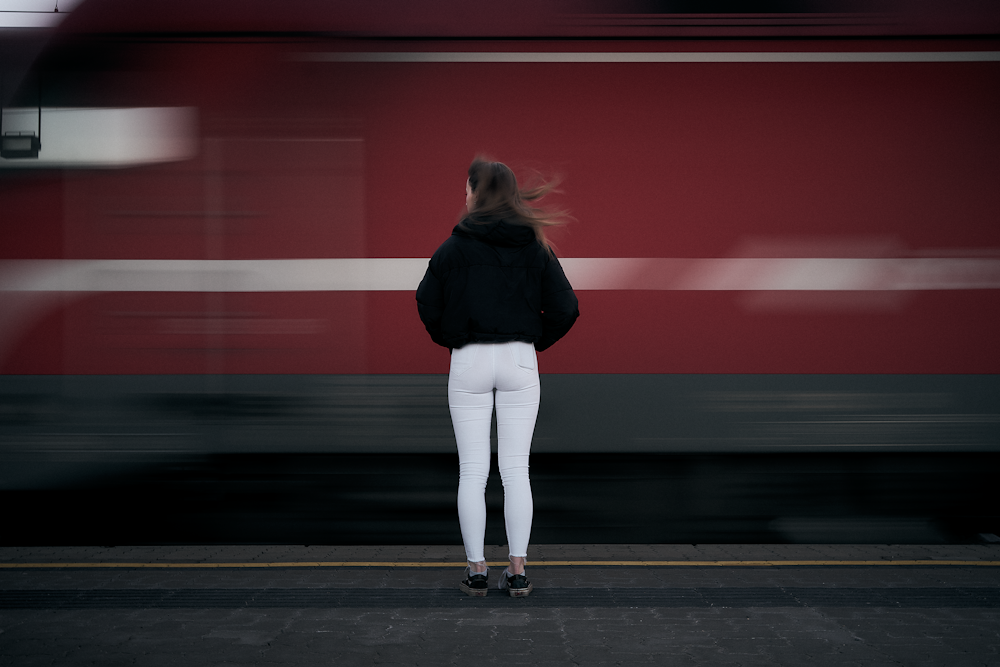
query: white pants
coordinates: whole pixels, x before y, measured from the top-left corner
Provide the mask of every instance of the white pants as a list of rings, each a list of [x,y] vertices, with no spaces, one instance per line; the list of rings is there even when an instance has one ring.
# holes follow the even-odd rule
[[[460,467],[458,495],[458,513],[467,559],[474,562],[483,561],[486,520],[485,491],[490,467],[490,434],[495,395],[498,431],[498,462],[504,490],[504,513],[510,556],[525,557],[530,535],[533,507],[528,471],[530,446],[539,405],[540,389],[535,350],[531,343],[513,341],[495,344],[471,343],[452,351],[448,391],[449,405],[457,442]]]

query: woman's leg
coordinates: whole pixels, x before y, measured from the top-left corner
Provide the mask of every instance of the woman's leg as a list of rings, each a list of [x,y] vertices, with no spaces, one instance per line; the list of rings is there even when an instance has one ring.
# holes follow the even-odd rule
[[[529,452],[539,405],[540,388],[535,351],[531,343],[511,342],[496,346],[496,402],[498,433],[498,461],[504,488],[504,513],[511,560],[510,574],[522,573],[531,529],[533,505],[529,475]]]
[[[449,405],[458,448],[460,471],[457,503],[460,525],[468,560],[472,572],[482,572],[486,570],[484,547],[486,520],[485,490],[489,474],[490,458],[490,431],[493,409],[492,355],[488,345],[469,344],[452,352],[448,391]]]

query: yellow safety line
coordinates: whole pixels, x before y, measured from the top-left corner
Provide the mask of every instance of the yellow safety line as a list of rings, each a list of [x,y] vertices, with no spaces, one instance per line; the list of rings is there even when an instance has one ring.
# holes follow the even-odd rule
[[[544,566],[659,567],[724,567],[823,566],[1000,566],[1000,561],[954,560],[734,560],[702,561],[613,561],[554,560],[550,561],[530,561],[528,565],[536,567]],[[465,562],[397,562],[375,561],[331,561],[327,562],[218,562],[185,563],[171,562],[114,562],[0,563],[0,569],[41,568],[283,568],[306,567],[380,567],[421,568],[466,567]],[[499,567],[506,566],[507,562],[490,562],[490,566]]]

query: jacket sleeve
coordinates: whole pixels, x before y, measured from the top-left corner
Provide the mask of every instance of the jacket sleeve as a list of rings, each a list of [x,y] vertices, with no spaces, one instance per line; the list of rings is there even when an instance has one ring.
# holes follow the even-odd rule
[[[557,259],[553,256],[546,266],[542,276],[542,313],[543,333],[542,337],[535,345],[537,351],[545,350],[566,334],[574,324],[579,315],[577,298]]]
[[[445,347],[448,347],[441,337],[441,326],[444,307],[444,298],[442,284],[434,274],[431,266],[429,265],[416,291],[416,297],[419,316],[429,334],[434,342]]]

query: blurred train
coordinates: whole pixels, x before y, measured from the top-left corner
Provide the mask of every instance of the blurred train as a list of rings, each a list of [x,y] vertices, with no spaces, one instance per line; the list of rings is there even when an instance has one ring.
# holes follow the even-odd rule
[[[995,10],[982,9],[981,24],[930,29],[925,16],[886,13],[683,14],[666,3],[524,3],[505,8],[456,3],[247,3],[174,3],[154,8],[119,1],[85,0],[48,40],[30,66],[4,66],[0,201],[0,494],[13,510],[3,543],[246,542],[458,542],[453,510],[456,465],[445,393],[448,351],[433,345],[417,318],[413,293],[433,250],[448,236],[463,206],[465,169],[477,152],[505,161],[521,175],[560,173],[566,180],[551,203],[571,209],[576,221],[554,233],[555,246],[580,299],[581,318],[567,338],[540,356],[544,392],[533,450],[537,542],[924,542],[970,540],[1000,532],[995,485],[1000,438],[1000,30]],[[502,522],[492,517],[490,538],[502,543]]]

